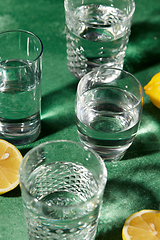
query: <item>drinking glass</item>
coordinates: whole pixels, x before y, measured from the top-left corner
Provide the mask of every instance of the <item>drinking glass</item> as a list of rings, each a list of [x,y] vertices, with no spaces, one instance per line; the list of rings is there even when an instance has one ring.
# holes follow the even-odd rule
[[[134,0],[64,0],[66,24],[67,55],[67,60],[68,68],[75,77],[79,79],[87,73],[97,67],[101,66],[102,64],[106,64],[110,67],[117,67],[123,69],[123,65],[124,61],[125,53],[129,39],[131,28],[132,20],[135,9],[135,5]]]
[[[103,66],[85,75],[79,82],[77,90],[76,103],[75,112],[76,110],[76,119],[78,132],[81,142],[85,145],[94,150],[106,161],[113,161],[120,160],[132,143],[137,133],[142,111],[143,95],[143,90],[141,85],[135,76],[123,70],[115,68],[108,68],[107,66]]]
[[[75,239],[82,240],[91,240],[95,238],[99,215],[102,203],[102,199],[107,177],[107,171],[103,161],[98,154],[79,143],[67,140],[58,140],[49,142],[43,143],[29,151],[24,157],[21,164],[19,173],[20,175],[20,181],[26,221],[29,239],[49,239],[60,240],[64,239],[71,240]]]
[[[38,136],[40,132],[41,126],[40,120],[41,102],[41,80],[42,62],[42,58],[43,46],[41,40],[34,34],[30,32],[22,30],[13,30],[0,33],[0,138],[5,139],[10,142],[16,145],[20,145],[28,143],[34,141]]]

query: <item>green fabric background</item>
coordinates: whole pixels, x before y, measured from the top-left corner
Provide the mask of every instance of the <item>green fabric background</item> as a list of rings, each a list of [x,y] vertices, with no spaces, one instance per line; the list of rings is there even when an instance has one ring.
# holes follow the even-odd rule
[[[65,26],[63,0],[0,0],[0,31],[15,29],[22,29],[31,31],[40,37],[44,45],[42,85],[42,130],[38,139],[33,143],[19,148],[23,155],[31,148],[45,141],[60,139],[68,139],[79,141],[76,129],[74,111],[74,104],[77,81],[70,73],[67,68],[66,54]],[[96,240],[121,240],[121,231],[125,220],[130,214],[143,209],[160,209],[160,109],[157,108],[150,102],[149,97],[144,94],[144,106],[141,123],[138,134],[134,141],[133,145],[129,148],[122,161],[115,163],[106,163],[108,171],[108,180],[105,191],[104,197],[104,201],[99,222]],[[139,79],[143,86],[147,84],[153,75],[160,71],[160,0],[135,0],[136,5],[136,9],[133,20],[132,31],[126,54],[124,69],[129,71]],[[28,240],[27,235],[20,191],[19,186],[16,189],[4,195],[0,196],[0,239],[5,240]]]

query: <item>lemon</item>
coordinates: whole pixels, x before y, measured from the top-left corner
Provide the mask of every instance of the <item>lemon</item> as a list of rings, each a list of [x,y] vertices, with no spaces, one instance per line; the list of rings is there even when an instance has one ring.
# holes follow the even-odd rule
[[[125,240],[159,240],[160,238],[160,211],[158,210],[142,210],[140,211],[135,213],[128,217],[127,220],[126,220],[122,230],[122,239]]]
[[[159,73],[155,74],[150,81],[144,88],[145,92],[149,97],[152,103],[158,108],[160,108],[160,71]]]
[[[15,146],[8,142],[0,139],[0,194],[3,194],[15,188],[19,183],[19,169],[20,163],[22,159],[22,156],[20,152]]]

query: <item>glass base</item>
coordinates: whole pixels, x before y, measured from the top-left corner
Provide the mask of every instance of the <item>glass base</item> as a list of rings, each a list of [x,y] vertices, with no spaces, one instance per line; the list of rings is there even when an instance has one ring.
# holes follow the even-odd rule
[[[41,125],[40,120],[38,121],[32,125],[31,122],[29,125],[24,123],[5,123],[0,121],[0,138],[5,140],[15,145],[22,145],[30,143],[36,140],[38,137],[41,131]]]

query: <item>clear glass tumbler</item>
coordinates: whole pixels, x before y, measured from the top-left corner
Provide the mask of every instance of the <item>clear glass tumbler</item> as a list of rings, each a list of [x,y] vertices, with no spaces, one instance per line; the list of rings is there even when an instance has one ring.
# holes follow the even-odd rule
[[[103,64],[107,64],[108,67],[117,67],[123,69],[123,66],[126,48],[129,40],[129,36],[131,31],[131,27],[133,15],[135,10],[135,5],[134,0],[74,0],[64,0],[66,24],[67,55],[68,68],[75,77],[79,79],[94,68],[102,65]]]
[[[44,143],[34,148],[27,153],[23,159],[20,168],[20,181],[26,221],[29,239],[49,239],[60,240],[64,239],[71,240],[91,240],[95,238],[99,215],[102,203],[102,199],[107,177],[107,171],[103,161],[98,154],[79,143],[65,140],[59,140]]]
[[[40,120],[41,104],[41,82],[42,62],[42,58],[43,46],[41,40],[37,36],[30,32],[21,30],[14,30],[0,33],[0,138],[5,139],[12,143],[16,145],[20,145],[28,143],[34,141],[38,136],[40,132],[41,126]]]
[[[103,66],[85,75],[79,82],[77,90],[76,103],[76,108],[75,106],[77,126],[79,136],[82,143],[90,148],[95,150],[105,161],[111,161],[120,160],[132,143],[136,135],[141,117],[143,100],[143,89],[139,81],[131,74],[120,69],[105,67],[107,66]]]

